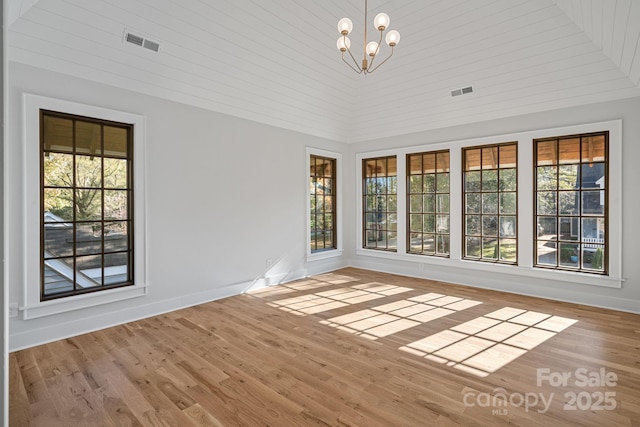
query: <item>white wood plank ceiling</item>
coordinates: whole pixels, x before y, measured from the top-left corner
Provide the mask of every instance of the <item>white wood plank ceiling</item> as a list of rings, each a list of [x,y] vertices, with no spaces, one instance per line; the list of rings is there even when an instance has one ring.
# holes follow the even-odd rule
[[[292,130],[346,142],[360,141],[596,102],[640,96],[640,0],[369,0],[370,36],[374,14],[384,11],[391,17],[390,28],[400,31],[402,38],[392,58],[372,75],[359,76],[343,64],[335,44],[338,36],[336,22],[345,15],[354,21],[353,52],[362,52],[363,0],[9,0],[8,7],[7,59]],[[123,41],[126,30],[161,44],[158,53]],[[473,85],[472,94],[451,97],[451,90]]]

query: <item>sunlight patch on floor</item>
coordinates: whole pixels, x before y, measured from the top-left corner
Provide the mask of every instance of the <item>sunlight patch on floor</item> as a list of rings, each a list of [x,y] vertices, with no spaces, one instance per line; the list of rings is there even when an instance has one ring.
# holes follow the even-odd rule
[[[376,282],[316,292],[295,297],[287,298],[270,302],[269,305],[291,313],[302,316],[319,313],[351,305],[358,304],[414,290],[410,288],[391,285],[384,285]]]
[[[393,334],[480,304],[481,302],[472,300],[432,293],[397,301],[320,321],[320,323],[369,339],[373,340]]]
[[[493,312],[450,328],[401,347],[399,349],[405,352],[479,376],[484,377],[506,365],[575,323],[577,320],[543,313],[507,307]]]

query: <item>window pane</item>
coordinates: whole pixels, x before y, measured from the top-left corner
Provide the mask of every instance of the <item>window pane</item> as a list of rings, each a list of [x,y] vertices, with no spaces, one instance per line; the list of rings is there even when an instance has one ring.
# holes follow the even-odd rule
[[[101,131],[101,126],[100,124],[76,120],[75,123],[75,142],[76,144],[75,149],[77,154],[81,154],[93,156],[102,156]]]
[[[441,213],[449,213],[450,208],[449,201],[449,194],[438,194],[436,197],[437,204],[436,205],[436,212]]]
[[[483,216],[482,219],[483,227],[482,232],[483,236],[490,236],[492,237],[497,236],[498,226],[498,216]]]
[[[537,143],[537,166],[552,165],[557,165],[557,149],[556,151],[557,143],[556,139],[549,141],[543,141]]]
[[[498,166],[498,147],[494,146],[490,147],[482,147],[482,169],[496,169]]]
[[[500,170],[499,183],[499,191],[515,191],[517,187],[517,178],[516,169],[506,169],[504,170]]]
[[[127,158],[128,154],[127,133],[126,129],[110,126],[104,126],[104,146],[105,156]]]
[[[450,155],[449,151],[443,151],[445,152],[441,152],[437,153],[437,171],[440,172],[447,173],[449,172],[450,162]]]
[[[450,191],[449,178],[449,174],[447,173],[441,173],[437,175],[437,187],[436,191],[439,193],[443,193],[444,192],[448,193]]]
[[[423,184],[422,185],[423,179],[422,175],[412,175],[409,180],[409,184],[410,192],[414,194],[417,193],[421,193]]]
[[[422,191],[426,193],[431,193],[436,191],[436,175],[434,174],[427,174],[429,175],[424,175],[424,187]]]
[[[127,159],[121,159],[103,158],[104,170],[104,184],[105,188],[118,188],[123,189],[128,188]],[[316,186],[311,186],[314,191]]]
[[[584,218],[582,222],[582,235],[583,241],[597,242],[597,239],[603,239],[599,243],[604,243],[605,227],[605,218],[601,217],[596,218]],[[594,240],[587,240],[592,239]]]
[[[597,136],[582,137],[582,159],[583,163],[591,163],[595,161],[597,162],[599,161],[601,162],[605,160],[606,153],[605,142],[605,135],[595,135]]]
[[[499,259],[502,261],[516,262],[517,258],[517,243],[516,239],[500,239],[499,245]]]
[[[129,249],[129,237],[128,233],[129,225],[128,221],[120,221],[116,222],[105,222],[104,233],[105,244],[104,252],[110,252],[125,251]]]
[[[448,234],[450,230],[449,221],[450,218],[449,215],[437,215],[436,218],[436,230],[439,234],[440,233]]]
[[[557,217],[538,217],[538,238],[546,240],[553,240],[557,238]]]
[[[604,191],[582,191],[582,204],[583,214],[588,215],[604,215],[604,207],[605,202],[604,197]]]
[[[69,187],[73,186],[73,155],[69,154],[51,153],[44,155],[44,186]]]
[[[413,195],[411,196],[410,197],[410,212],[413,213],[421,212],[422,210],[423,200],[423,196],[419,195]]]
[[[517,231],[516,222],[516,216],[500,216],[500,237],[516,237],[516,229]]]
[[[433,234],[425,234],[423,238],[423,252],[428,254],[432,254],[436,252],[434,236]]]
[[[436,210],[435,196],[426,194],[423,197],[423,212],[429,213],[431,212],[435,212]]]
[[[541,265],[550,266],[557,266],[557,243],[552,241],[538,241],[537,252],[537,264]]]
[[[99,254],[103,252],[102,239],[102,226],[100,222],[88,222],[86,223],[78,223],[76,226],[76,255]]]
[[[73,223],[45,223],[44,230],[44,258],[69,256],[73,255]]]
[[[469,235],[477,235],[477,236],[481,235],[481,215],[466,215],[466,234]]]
[[[573,191],[563,191],[559,193],[559,215],[580,215],[580,203],[579,192]]]
[[[481,239],[478,237],[467,237],[465,240],[466,247],[465,248],[465,252],[468,257],[480,258],[481,252]]]
[[[488,213],[493,214],[498,213],[498,193],[483,193],[482,196],[482,213]]]
[[[84,188],[97,188],[102,187],[102,164],[101,157],[94,157],[77,155],[75,158],[76,166],[76,186]]]
[[[497,239],[493,238],[482,238],[482,258],[485,259],[494,260],[498,259],[498,251],[499,251]]]
[[[582,176],[581,185],[583,189],[604,189],[606,184],[604,179],[605,173],[605,167],[604,163],[593,163],[589,164],[582,164]]]
[[[559,217],[559,226],[560,228],[559,239],[569,241],[575,241],[579,240],[579,218],[571,217]]]
[[[495,170],[482,170],[482,191],[498,191],[497,171]]]
[[[477,171],[470,172],[465,172],[465,191],[470,192],[477,192],[481,190],[481,172]]]
[[[46,155],[51,150],[67,153],[73,153],[73,121],[69,119],[45,115],[43,122],[43,140],[44,146],[43,148]]]
[[[557,198],[557,193],[553,191],[545,191],[537,193],[537,215],[557,215],[557,203],[556,196]]]
[[[411,155],[413,156],[408,156],[409,159],[408,164],[408,169],[409,167],[408,173],[411,175],[421,175],[422,173],[422,158],[421,156]]]
[[[423,228],[422,221],[423,218],[421,214],[411,214],[410,217],[410,231],[413,232],[422,232]]]
[[[423,231],[426,233],[433,233],[436,231],[435,228],[435,215],[423,215]]]
[[[557,189],[557,167],[553,166],[546,166],[542,167],[537,167],[537,190],[553,190]]]
[[[436,252],[439,254],[449,254],[449,242],[450,240],[449,235],[438,235],[437,237],[436,248]]]
[[[510,144],[508,145],[504,145],[499,148],[500,162],[499,167],[502,169],[511,168],[515,168],[517,165],[517,158],[516,154],[517,148],[515,144]]]
[[[579,245],[574,243],[560,243],[560,265],[570,267],[578,268],[580,259],[578,251],[579,249]]]
[[[70,189],[44,189],[44,208],[45,212],[44,217],[44,222],[71,222],[74,220],[73,215],[73,191]]]
[[[102,258],[99,254],[95,256],[85,256],[76,258],[76,273],[77,283],[79,287],[85,289],[103,285],[102,278],[103,278],[102,269]]]
[[[559,164],[576,163],[580,163],[580,138],[573,138],[571,139],[563,139],[559,140]]]
[[[74,290],[73,277],[73,264],[74,258],[66,258],[62,259],[45,260],[43,267],[44,278],[43,285],[43,291],[44,295],[49,296]]]
[[[422,156],[423,162],[423,166],[422,170],[424,174],[432,174],[436,172],[436,158],[435,154],[425,154]]]
[[[579,165],[563,165],[558,167],[558,188],[562,190],[567,190],[574,189],[578,188],[579,178]]]
[[[473,171],[481,169],[481,149],[470,149],[465,151],[465,171]]]
[[[500,193],[499,200],[499,214],[515,214],[517,209],[517,197],[515,192],[511,193]]]
[[[481,195],[478,193],[469,193],[465,195],[466,199],[466,213],[477,214],[481,213]]]
[[[75,191],[75,200],[76,220],[100,220],[102,215],[101,190],[98,189],[86,190],[79,189]]]

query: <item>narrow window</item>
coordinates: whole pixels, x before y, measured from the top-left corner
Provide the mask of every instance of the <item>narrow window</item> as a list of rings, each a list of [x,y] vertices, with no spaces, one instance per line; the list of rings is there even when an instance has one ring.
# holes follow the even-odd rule
[[[363,248],[391,251],[397,251],[397,160],[395,156],[363,159]]]
[[[463,149],[464,175],[463,191],[464,203],[464,239],[463,250],[465,258],[478,260],[513,264],[517,264],[517,143],[509,143],[467,148]]]
[[[607,205],[608,195],[608,132],[578,135],[535,140],[535,189],[536,219],[535,226],[537,238],[535,249],[535,266],[548,268],[606,274],[608,262],[607,239],[608,209]]]
[[[44,110],[40,110],[40,137],[41,159],[40,165],[41,209],[41,301],[108,289],[133,284],[133,240],[132,125],[94,119]]]
[[[336,239],[336,160],[329,158],[314,155],[310,155],[310,244],[312,253],[329,249],[335,249],[337,244]]]
[[[442,151],[411,154],[407,154],[407,222],[409,226],[407,232],[407,252],[415,254],[428,255],[449,256],[450,193],[449,172],[450,161],[449,156],[449,150]]]

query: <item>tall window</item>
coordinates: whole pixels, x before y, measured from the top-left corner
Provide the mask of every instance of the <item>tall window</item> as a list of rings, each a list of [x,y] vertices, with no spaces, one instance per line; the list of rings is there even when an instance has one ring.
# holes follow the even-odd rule
[[[407,189],[408,221],[409,227],[407,231],[407,252],[416,254],[449,256],[450,194],[449,171],[450,162],[449,150],[442,151],[412,154],[407,154]]]
[[[311,253],[329,249],[336,249],[336,160],[314,155],[310,155],[310,162],[310,235]]]
[[[535,140],[536,218],[537,241],[535,259],[535,266],[541,267],[597,273],[607,273],[607,264],[608,132]]]
[[[397,160],[395,156],[363,159],[363,247],[370,249],[397,251]]]
[[[105,121],[49,111],[40,110],[41,188],[41,300],[45,300],[133,284],[132,135],[133,125]]]
[[[517,260],[517,143],[508,143],[463,149],[464,175],[464,257],[470,259],[515,264]]]

